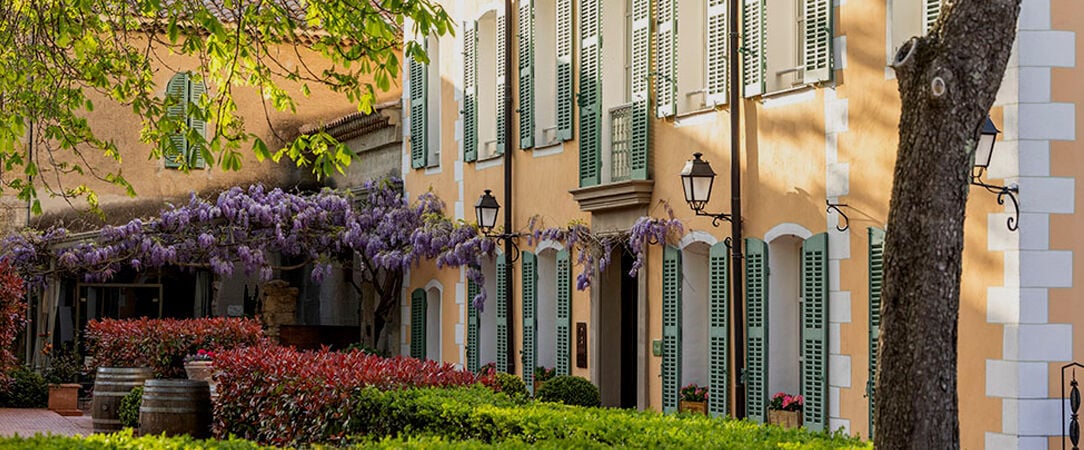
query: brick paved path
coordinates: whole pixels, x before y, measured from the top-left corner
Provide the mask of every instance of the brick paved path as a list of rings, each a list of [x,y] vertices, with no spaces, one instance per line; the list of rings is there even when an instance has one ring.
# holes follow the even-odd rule
[[[49,433],[61,435],[89,435],[92,431],[92,418],[88,415],[73,417],[65,417],[45,409],[18,409],[0,408],[0,436],[11,436],[17,434],[21,436],[32,436],[37,433]]]

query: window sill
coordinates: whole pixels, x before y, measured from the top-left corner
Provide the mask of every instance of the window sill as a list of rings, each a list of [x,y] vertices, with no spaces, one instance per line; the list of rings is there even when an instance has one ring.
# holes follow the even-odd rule
[[[503,154],[497,154],[484,158],[480,158],[475,161],[475,170],[482,170],[503,165]]]
[[[442,166],[438,164],[439,165],[428,166],[424,168],[424,171],[425,175],[431,175],[440,174],[442,171]]]
[[[646,206],[651,203],[654,180],[627,180],[623,181],[576,189],[569,191],[573,196],[574,200],[578,202],[581,210],[589,212],[598,212],[628,208]]]
[[[564,148],[564,141],[558,139],[558,140],[548,143],[540,145],[536,145],[532,150],[532,156],[536,158],[550,156],[562,153]]]
[[[674,117],[674,127],[694,126],[714,122],[715,118],[715,113],[724,109],[725,104],[712,108],[708,108],[676,114]]]
[[[809,90],[815,90],[818,85],[816,84],[802,84],[787,88],[781,89],[764,93],[759,97],[762,101],[780,97],[783,97]]]

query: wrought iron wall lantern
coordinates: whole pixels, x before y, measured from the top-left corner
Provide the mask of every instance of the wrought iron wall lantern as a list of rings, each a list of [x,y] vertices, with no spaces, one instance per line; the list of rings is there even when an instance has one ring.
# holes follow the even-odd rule
[[[992,193],[997,195],[997,201],[998,205],[1004,205],[1006,197],[1013,203],[1013,216],[1007,219],[1007,226],[1010,231],[1017,231],[1019,226],[1019,203],[1016,195],[1019,191],[1018,185],[1012,184],[1005,186],[992,185],[983,181],[982,177],[990,163],[997,136],[1000,131],[988,116],[981,130],[979,139],[973,154],[973,164],[971,178],[972,185],[981,187]]]
[[[506,242],[511,244],[513,250],[510,263],[518,260],[520,253],[517,242],[519,234],[506,232],[496,234],[492,233],[496,223],[500,206],[496,199],[491,193],[491,189],[486,189],[475,205],[475,209],[478,226],[484,236],[494,239],[499,244]]]
[[[713,226],[718,227],[720,221],[732,222],[733,218],[731,214],[723,213],[708,213],[703,210],[710,199],[712,187],[716,174],[712,169],[709,163],[702,159],[702,153],[696,152],[693,160],[689,160],[681,171],[681,175],[685,200],[697,216],[704,216],[711,217]]]

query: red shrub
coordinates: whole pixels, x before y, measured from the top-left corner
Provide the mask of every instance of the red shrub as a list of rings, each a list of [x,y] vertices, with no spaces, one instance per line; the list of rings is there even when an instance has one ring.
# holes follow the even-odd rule
[[[317,442],[334,442],[343,438],[344,426],[353,408],[351,395],[367,385],[383,390],[400,389],[414,387],[443,387],[471,385],[480,380],[472,373],[455,369],[453,365],[402,357],[385,358],[357,351],[342,353],[324,350],[315,352],[299,352],[291,348],[264,346],[227,351],[217,355],[215,362],[219,396],[215,406],[215,434],[222,437],[232,434],[272,445],[296,445]]]
[[[10,381],[7,371],[16,361],[13,349],[13,344],[19,332],[26,326],[26,305],[24,301],[24,282],[6,262],[0,260],[0,389]]]
[[[86,333],[89,343],[89,356],[93,356],[94,366],[87,368],[92,371],[99,367],[130,367],[151,366],[157,378],[184,377],[183,358],[201,349],[217,351],[255,345],[263,342],[263,332],[258,321],[250,319],[229,318],[173,319],[143,319],[123,320],[108,319],[88,322]]]

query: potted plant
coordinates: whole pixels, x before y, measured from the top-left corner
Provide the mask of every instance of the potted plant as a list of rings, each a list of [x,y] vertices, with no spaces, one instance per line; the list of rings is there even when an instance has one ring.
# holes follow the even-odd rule
[[[689,412],[707,415],[708,386],[700,387],[695,383],[690,383],[680,389],[679,394],[680,394],[679,409],[680,412]]]
[[[797,428],[801,426],[802,422],[802,409],[805,401],[801,395],[792,395],[781,392],[774,395],[769,402],[768,413],[768,423],[781,426],[785,428]]]
[[[534,371],[534,378],[533,385],[535,394],[540,390],[542,385],[547,381],[553,378],[556,374],[556,368],[547,368],[543,366],[537,366]]]
[[[188,379],[193,380],[205,381],[209,384],[212,397],[216,394],[216,387],[212,377],[214,370],[213,360],[216,352],[204,349],[200,349],[194,354],[187,355],[184,359],[184,368],[187,375]]]
[[[48,384],[48,409],[53,411],[63,416],[82,416],[83,412],[78,408],[79,391],[82,386],[78,383],[81,371],[79,356],[71,345],[64,345],[51,359],[48,367],[44,372],[44,377]]]

